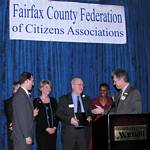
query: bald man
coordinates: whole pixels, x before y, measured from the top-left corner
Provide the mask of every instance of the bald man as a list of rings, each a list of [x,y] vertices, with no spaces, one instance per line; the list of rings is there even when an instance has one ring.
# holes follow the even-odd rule
[[[84,85],[82,79],[78,78],[73,78],[71,82],[71,92],[61,97],[60,98],[57,111],[56,114],[62,123],[62,150],[87,150],[88,143],[88,139],[89,125],[81,126],[80,125],[79,121],[75,114],[77,114],[79,110],[78,111],[79,104],[80,106],[80,112],[84,114],[85,114],[86,118],[85,118],[88,123],[90,123],[91,119],[91,111],[90,100],[88,96],[81,94],[83,93]]]

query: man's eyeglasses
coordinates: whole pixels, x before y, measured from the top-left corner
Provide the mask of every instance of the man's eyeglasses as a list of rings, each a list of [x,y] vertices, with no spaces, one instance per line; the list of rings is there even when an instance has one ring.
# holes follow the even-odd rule
[[[73,85],[84,86],[84,84],[83,84],[75,84]]]

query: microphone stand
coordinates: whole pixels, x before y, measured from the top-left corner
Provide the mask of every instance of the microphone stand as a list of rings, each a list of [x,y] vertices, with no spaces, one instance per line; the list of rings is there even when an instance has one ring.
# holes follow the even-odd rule
[[[115,99],[113,95],[112,98],[112,104],[109,108],[106,113],[103,114],[108,115],[112,110],[115,106]]]

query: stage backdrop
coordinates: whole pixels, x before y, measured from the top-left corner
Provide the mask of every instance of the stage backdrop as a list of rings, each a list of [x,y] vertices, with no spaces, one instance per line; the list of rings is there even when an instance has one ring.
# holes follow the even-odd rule
[[[150,0],[95,0],[86,1],[81,0],[80,2],[84,2],[106,4],[121,5],[125,7],[127,42],[126,44],[105,44],[83,43],[52,42],[36,41],[12,40],[9,39],[9,0],[1,0],[0,3],[0,92],[0,149],[7,150],[6,141],[6,120],[3,108],[3,101],[11,95],[11,86],[14,80],[18,80],[19,74],[23,71],[29,71],[33,73],[35,81],[35,84],[33,92],[33,97],[37,97],[39,95],[38,90],[38,84],[43,79],[48,79],[52,81],[53,85],[53,89],[52,96],[56,97],[57,99],[63,94],[70,91],[70,81],[72,78],[77,76],[82,78],[85,83],[85,94],[89,95],[92,98],[98,95],[98,87],[101,82],[105,82],[109,84],[111,89],[110,94],[114,94],[116,92],[112,85],[111,72],[115,69],[119,67],[126,69],[129,74],[131,83],[140,90],[142,97],[143,112],[150,112],[150,76],[150,21],[149,17],[150,11]],[[58,132],[58,150],[61,150],[60,136],[60,132]]]

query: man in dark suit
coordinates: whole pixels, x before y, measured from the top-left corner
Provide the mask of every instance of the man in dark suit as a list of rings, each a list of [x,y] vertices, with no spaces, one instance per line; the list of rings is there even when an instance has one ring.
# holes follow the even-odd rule
[[[128,80],[128,75],[126,71],[122,69],[116,69],[112,74],[114,84],[116,87],[116,88],[120,90],[118,95],[115,100],[115,113],[118,114],[134,114],[141,113],[142,111],[141,100],[141,96],[139,91],[130,85],[129,81]]]
[[[93,111],[93,110],[91,111],[95,114],[106,114],[110,113],[121,114],[135,114],[140,113],[142,112],[141,99],[141,95],[139,91],[135,88],[131,86],[128,80],[128,75],[126,71],[122,69],[115,69],[117,70],[113,71],[112,76],[114,84],[119,91],[118,95],[114,98],[114,106],[111,110],[105,111],[99,106]]]
[[[20,77],[20,87],[16,93],[13,98],[12,109],[13,107],[13,124],[12,122],[13,128],[13,135],[14,149],[17,150],[30,150],[32,149],[33,133],[34,132],[33,125],[34,127],[33,120],[33,107],[32,100],[28,91],[29,90],[31,90],[34,83],[32,74],[28,72],[23,72]]]
[[[82,94],[84,85],[83,86],[83,81],[79,78],[74,78],[73,80],[72,78],[71,84],[72,92],[65,95],[61,97],[59,102],[58,107],[56,114],[56,115],[62,122],[62,149],[65,150],[87,150],[88,142],[88,138],[89,126],[84,125],[80,126],[80,118],[79,118],[75,115],[80,113],[78,113],[79,111],[84,114],[85,114],[85,122],[90,123],[91,119],[91,110],[90,101],[88,97]]]
[[[20,83],[18,82],[14,82],[12,86],[12,96],[6,100],[4,102],[4,108],[7,119],[7,134],[8,144],[8,148],[9,150],[13,150],[13,146],[12,135],[12,117],[13,113],[12,108],[12,100],[14,95],[17,91],[20,86]]]

